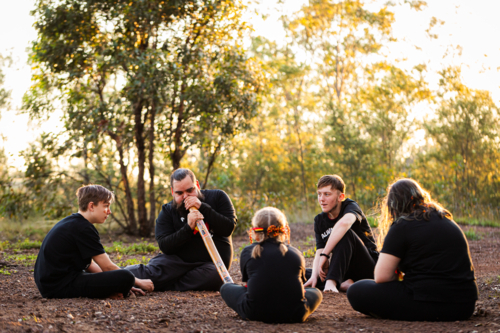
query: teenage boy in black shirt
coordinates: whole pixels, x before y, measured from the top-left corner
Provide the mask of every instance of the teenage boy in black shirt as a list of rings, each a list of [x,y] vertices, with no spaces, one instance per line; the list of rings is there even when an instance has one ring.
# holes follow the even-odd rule
[[[201,290],[218,291],[223,283],[198,231],[195,221],[203,219],[211,235],[215,245],[228,270],[231,264],[233,251],[231,236],[237,221],[234,208],[230,199],[225,192],[218,190],[200,190],[200,186],[193,172],[188,169],[176,169],[171,175],[170,181],[173,200],[163,206],[156,222],[156,238],[162,253],[151,259],[148,265],[136,265],[125,267],[136,276],[153,280],[156,291],[177,290],[175,291]],[[198,210],[188,212],[190,207],[194,207]]]
[[[307,274],[308,280],[304,286],[309,286],[321,288],[325,291],[338,292],[338,289],[345,292],[353,282],[363,279],[372,279],[375,265],[378,255],[374,238],[370,227],[365,216],[357,203],[351,199],[345,198],[345,184],[339,175],[327,175],[320,178],[317,185],[318,200],[323,212],[314,218],[314,227],[317,249],[312,270],[308,269]]]
[[[111,297],[116,298],[123,298],[131,291],[144,294],[143,290],[132,287],[135,285],[145,290],[153,291],[152,281],[136,279],[130,272],[121,269],[111,262],[100,241],[99,233],[93,224],[102,224],[111,213],[110,206],[114,198],[113,193],[100,185],[88,185],[78,189],[77,194],[79,206],[79,212],[71,215],[58,222],[49,232],[42,243],[35,266],[34,273],[35,282],[43,297],[52,298],[74,298],[78,297],[101,298]]]

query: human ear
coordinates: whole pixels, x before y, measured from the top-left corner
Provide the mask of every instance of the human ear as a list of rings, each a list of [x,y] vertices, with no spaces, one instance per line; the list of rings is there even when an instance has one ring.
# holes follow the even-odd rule
[[[87,209],[89,211],[93,212],[94,208],[94,206],[95,206],[93,202],[89,202]]]

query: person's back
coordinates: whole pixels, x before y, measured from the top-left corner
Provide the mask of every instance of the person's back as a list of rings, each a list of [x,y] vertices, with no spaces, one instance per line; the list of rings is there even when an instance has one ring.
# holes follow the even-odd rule
[[[474,276],[474,269],[465,236],[456,223],[452,221],[452,214],[431,198],[430,194],[426,191],[414,179],[399,179],[388,187],[388,193],[383,202],[378,226],[380,239],[384,242],[375,269],[374,280],[364,280],[354,283],[347,292],[348,301],[356,311],[378,318],[413,321],[448,321],[465,320],[473,314],[478,294]]]
[[[49,298],[74,298],[79,297],[102,298],[108,297],[119,298],[125,297],[131,292],[145,295],[142,290],[133,287],[134,285],[148,291],[153,291],[153,283],[149,280],[136,279],[132,273],[121,269],[111,261],[100,241],[99,233],[93,224],[103,224],[111,213],[110,206],[114,199],[114,194],[103,186],[97,185],[86,185],[79,188],[76,193],[78,200],[79,211],[65,218],[56,224],[48,233],[43,241],[35,263],[34,276],[35,282],[42,296]]]
[[[243,319],[256,320],[271,323],[281,323],[304,322],[309,315],[313,313],[322,301],[322,294],[317,288],[304,288],[305,276],[305,261],[301,253],[292,246],[286,246],[283,242],[290,239],[290,231],[284,214],[278,209],[271,207],[267,207],[258,211],[252,219],[252,227],[249,232],[251,242],[258,241],[243,250],[240,257],[240,266],[242,274],[242,282],[248,282],[246,287],[231,283],[225,283],[220,290],[221,296],[228,306],[237,312]]]
[[[305,301],[303,283],[305,279],[305,262],[303,257],[296,248],[289,246],[284,256],[279,249],[279,243],[272,239],[268,239],[262,243],[261,257],[252,258],[251,254],[256,244],[246,247],[242,252],[241,259],[242,280],[247,282],[248,289],[246,299],[242,305],[249,314],[249,319],[260,320],[264,322],[286,322],[295,317],[293,314],[304,312],[304,305]]]
[[[99,235],[94,226],[78,213],[75,213],[65,218],[56,224],[49,232],[45,238],[40,249],[35,266],[34,273],[34,279],[43,297],[51,297],[54,293],[68,285],[73,279],[89,266],[94,255],[104,253],[104,251],[100,244]]]
[[[412,218],[411,216],[406,219],[401,218],[391,227],[383,249],[383,253],[388,253],[400,258],[399,268],[405,273],[404,280],[407,286],[413,291],[415,300],[436,301],[461,301],[475,298],[477,291],[475,282],[474,273],[467,242],[463,233],[456,223],[445,217],[442,218],[435,212],[430,214],[429,220]],[[397,237],[389,237],[396,233]]]

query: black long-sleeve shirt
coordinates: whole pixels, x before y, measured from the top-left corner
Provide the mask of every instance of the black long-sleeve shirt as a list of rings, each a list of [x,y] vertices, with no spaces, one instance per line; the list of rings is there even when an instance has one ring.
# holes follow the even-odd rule
[[[156,239],[161,250],[165,254],[174,254],[178,256],[183,260],[187,262],[212,262],[211,258],[198,231],[190,228],[187,222],[187,216],[188,212],[183,205],[179,210],[172,207],[172,202],[163,205],[156,222]],[[237,220],[234,208],[230,199],[224,191],[220,190],[201,190],[204,197],[199,211],[204,217],[204,221],[212,236],[215,245],[224,263],[229,270],[231,264],[233,252],[231,236],[235,228]]]

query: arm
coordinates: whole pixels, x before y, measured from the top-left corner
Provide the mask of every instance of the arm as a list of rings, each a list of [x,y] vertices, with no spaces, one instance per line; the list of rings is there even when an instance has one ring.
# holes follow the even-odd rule
[[[357,217],[352,213],[347,213],[337,222],[333,228],[325,247],[323,250],[323,253],[330,255],[333,250],[338,243],[344,236],[351,227],[353,223],[357,221]],[[318,265],[320,278],[324,281],[326,277],[330,263],[327,257],[323,256],[320,256]]]
[[[176,254],[180,247],[190,239],[193,235],[193,231],[187,222],[185,224],[181,229],[175,231],[174,225],[172,208],[168,205],[165,205],[159,215],[156,222],[156,238],[161,251],[165,254]]]
[[[120,270],[120,268],[110,260],[109,256],[105,253],[101,254],[93,257],[93,261],[89,267],[89,270],[93,265],[98,266],[92,269],[98,269],[102,272],[110,271],[115,270]],[[134,285],[148,291],[153,291],[154,286],[151,280],[147,279],[141,279],[135,278],[135,283]],[[137,292],[139,290],[133,290]],[[143,295],[145,293],[141,292]]]
[[[357,219],[355,215],[351,213],[347,213],[337,222],[333,228],[325,247],[323,253],[329,255],[333,250],[340,240],[341,240]],[[325,259],[326,261],[326,256]]]
[[[97,273],[102,272],[102,269],[92,260],[90,265],[86,270],[87,273]]]
[[[106,253],[105,253],[94,256],[92,259],[93,259],[93,265],[95,261],[95,263],[101,271],[102,272],[110,271],[115,270],[119,270],[120,268],[111,261],[109,257]]]
[[[323,254],[324,249],[322,247],[321,249],[317,249],[313,263],[312,273],[310,278],[304,285],[304,287],[308,287],[310,286],[314,288],[315,286],[316,288],[317,279],[319,275],[319,263],[321,256],[320,256],[322,252]]]
[[[381,253],[376,265],[374,274],[376,283],[383,283],[392,281],[396,280],[399,276],[395,273],[401,259],[391,254]]]

